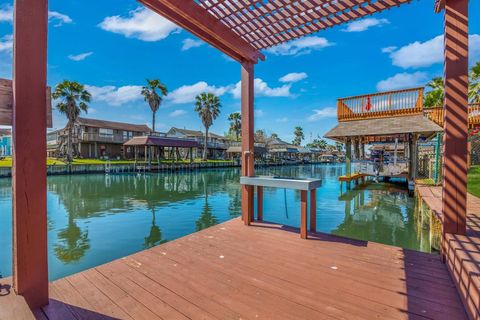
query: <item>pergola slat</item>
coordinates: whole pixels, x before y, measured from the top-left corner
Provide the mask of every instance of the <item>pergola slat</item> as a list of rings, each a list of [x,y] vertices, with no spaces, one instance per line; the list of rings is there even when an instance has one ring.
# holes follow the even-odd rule
[[[239,62],[248,61],[255,63],[260,59],[264,60],[263,54],[256,49],[252,44],[244,40],[236,34],[226,25],[217,19],[214,14],[208,12],[194,1],[155,0],[138,0],[143,4],[155,12],[160,14],[181,27],[189,31],[228,55]]]

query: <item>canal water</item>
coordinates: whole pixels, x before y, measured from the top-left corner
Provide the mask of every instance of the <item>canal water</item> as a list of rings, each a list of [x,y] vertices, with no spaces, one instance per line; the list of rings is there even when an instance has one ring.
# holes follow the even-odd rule
[[[49,278],[54,280],[180,237],[239,216],[241,205],[241,196],[239,182],[240,171],[236,168],[190,172],[143,174],[50,176],[48,180],[48,230],[49,252]],[[306,165],[301,166],[278,167],[259,169],[256,173],[296,177],[313,177],[322,179],[322,185],[317,192],[317,229],[320,231],[362,240],[368,240],[423,251],[430,251],[429,231],[415,224],[415,200],[409,197],[406,189],[394,184],[373,183],[361,189],[341,194],[337,177],[343,173],[343,165]],[[264,193],[264,220],[299,227],[300,195],[297,191],[265,188]],[[12,254],[11,179],[0,179],[0,276],[11,276]]]

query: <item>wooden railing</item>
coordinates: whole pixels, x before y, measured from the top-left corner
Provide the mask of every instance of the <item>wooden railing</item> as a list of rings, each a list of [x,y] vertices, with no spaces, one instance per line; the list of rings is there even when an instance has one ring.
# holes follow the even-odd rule
[[[337,99],[337,115],[339,121],[344,121],[359,120],[386,117],[411,115],[418,114],[422,114],[423,108],[423,99],[424,87],[378,93]]]
[[[468,109],[468,122],[469,128],[480,125],[480,103],[472,103],[474,104],[469,104]],[[425,108],[424,113],[428,118],[439,125],[443,127],[444,117],[444,107],[435,107],[433,108]]]

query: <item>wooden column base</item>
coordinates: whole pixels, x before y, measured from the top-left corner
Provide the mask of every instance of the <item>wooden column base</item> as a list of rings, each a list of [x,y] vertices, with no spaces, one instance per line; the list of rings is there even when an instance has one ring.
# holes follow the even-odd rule
[[[258,221],[262,221],[263,219],[263,187],[261,186],[257,186],[257,219]]]
[[[314,189],[310,191],[310,232],[316,232],[316,189]]]

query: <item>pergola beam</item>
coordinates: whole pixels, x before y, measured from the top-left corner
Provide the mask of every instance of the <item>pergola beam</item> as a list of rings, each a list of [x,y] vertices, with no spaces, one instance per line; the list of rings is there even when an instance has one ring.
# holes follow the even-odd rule
[[[258,59],[263,60],[265,59],[264,55],[199,5],[192,0],[185,1],[165,0],[138,0],[147,7],[200,38],[239,62],[246,62],[257,63]]]
[[[13,67],[13,170],[12,174],[13,216],[13,282],[15,291],[24,297],[31,308],[35,308],[48,304],[48,270],[47,247],[47,210],[46,197],[47,193],[46,176],[46,160],[47,88],[46,84],[47,64],[47,50],[48,0],[15,0]]]
[[[445,51],[444,80],[445,84],[444,121],[443,192],[443,233],[465,234],[466,230],[467,164],[468,116],[468,0],[445,0],[445,24],[444,28],[445,38]]]

